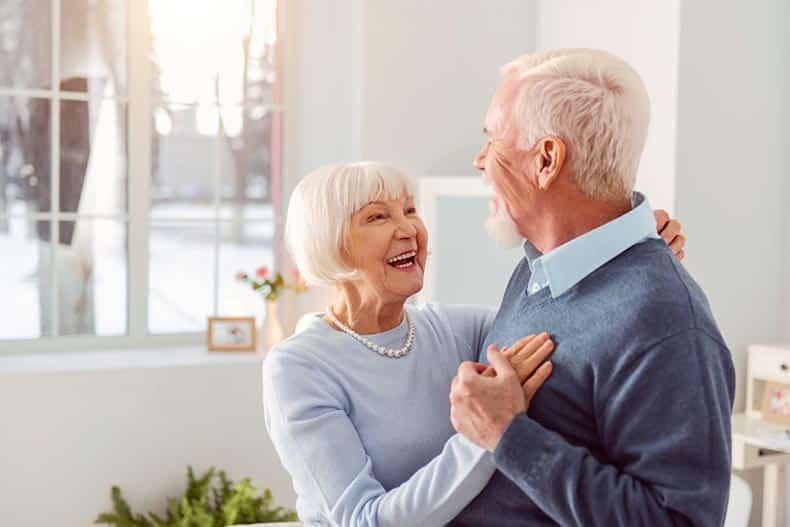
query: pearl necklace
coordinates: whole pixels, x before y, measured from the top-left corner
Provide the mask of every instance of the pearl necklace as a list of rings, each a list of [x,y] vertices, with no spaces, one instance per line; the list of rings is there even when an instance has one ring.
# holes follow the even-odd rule
[[[404,345],[398,349],[389,348],[374,343],[362,335],[357,333],[339,321],[334,315],[328,306],[325,314],[332,322],[344,332],[371,350],[382,356],[390,358],[402,358],[410,352],[414,339],[414,326],[406,310],[404,308],[404,316],[408,324],[408,334]]]

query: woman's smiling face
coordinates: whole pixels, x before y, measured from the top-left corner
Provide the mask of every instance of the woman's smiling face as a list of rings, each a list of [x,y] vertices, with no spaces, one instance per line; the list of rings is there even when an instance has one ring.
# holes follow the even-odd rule
[[[398,199],[382,199],[369,202],[351,216],[346,236],[345,251],[349,262],[360,274],[359,285],[383,300],[404,300],[420,291],[423,285],[424,272],[427,255],[427,233],[424,225],[416,210],[413,198],[409,196],[403,196]]]

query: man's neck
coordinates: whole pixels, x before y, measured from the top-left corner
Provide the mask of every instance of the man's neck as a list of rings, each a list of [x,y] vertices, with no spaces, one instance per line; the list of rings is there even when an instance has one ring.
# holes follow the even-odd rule
[[[541,253],[545,254],[568,242],[593,230],[621,216],[631,210],[630,200],[604,201],[595,200],[585,197],[577,199],[557,200],[548,204],[538,211],[528,211],[515,221],[520,231]]]

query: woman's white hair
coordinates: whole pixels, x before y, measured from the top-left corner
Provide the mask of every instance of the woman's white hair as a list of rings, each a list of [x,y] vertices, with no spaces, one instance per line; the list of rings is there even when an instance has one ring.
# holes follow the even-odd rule
[[[299,271],[308,284],[334,284],[358,278],[358,272],[347,264],[343,257],[349,221],[354,214],[371,201],[382,199],[397,199],[407,196],[414,196],[414,183],[408,175],[398,168],[375,162],[360,162],[351,164],[323,166],[305,176],[297,185],[290,198],[285,229],[285,239],[288,250]]]
[[[503,76],[520,82],[518,94],[513,102],[509,125],[517,138],[517,147],[523,150],[534,148],[538,141],[548,136],[560,137],[566,144],[567,152],[566,162],[576,183],[582,192],[593,198],[605,200],[628,198],[634,187],[639,163],[646,139],[649,120],[649,98],[643,82],[634,69],[617,56],[600,50],[580,49],[560,49],[525,55],[502,67]]]

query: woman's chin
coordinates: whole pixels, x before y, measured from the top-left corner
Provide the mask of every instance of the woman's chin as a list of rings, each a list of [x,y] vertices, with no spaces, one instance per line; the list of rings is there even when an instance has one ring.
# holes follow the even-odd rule
[[[410,297],[420,293],[423,288],[423,283],[421,279],[419,283],[419,284],[413,287],[408,294],[408,297]]]
[[[399,291],[402,295],[408,298],[418,293],[422,290],[424,281],[424,274],[422,269],[419,264],[415,264],[413,269],[406,271],[398,270],[393,285],[395,290]]]

